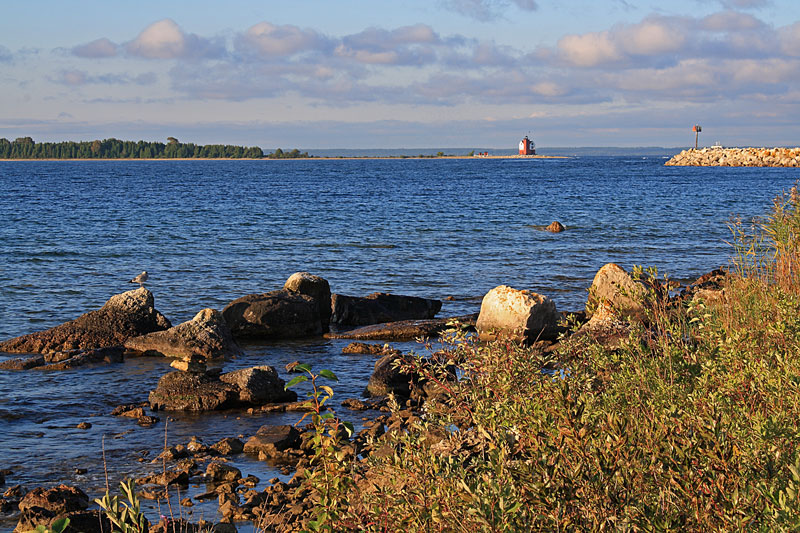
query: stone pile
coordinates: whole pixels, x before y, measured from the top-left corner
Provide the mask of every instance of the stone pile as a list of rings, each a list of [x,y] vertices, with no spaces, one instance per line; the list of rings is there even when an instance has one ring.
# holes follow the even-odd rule
[[[668,160],[664,165],[671,166],[737,166],[760,167],[800,167],[800,148],[704,148],[685,150]]]

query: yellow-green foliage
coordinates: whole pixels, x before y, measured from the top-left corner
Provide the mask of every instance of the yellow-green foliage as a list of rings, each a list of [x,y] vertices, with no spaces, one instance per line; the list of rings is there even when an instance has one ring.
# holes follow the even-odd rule
[[[778,203],[770,218],[750,235],[753,253],[739,247],[737,269],[721,297],[669,303],[666,293],[651,299],[646,325],[635,326],[623,348],[611,352],[586,340],[564,341],[559,352],[551,355],[512,344],[479,345],[458,337],[446,351],[464,374],[445,401],[428,403],[423,421],[386,439],[386,445],[355,473],[347,512],[338,514],[334,529],[375,531],[795,531],[800,530],[800,304],[796,195]]]

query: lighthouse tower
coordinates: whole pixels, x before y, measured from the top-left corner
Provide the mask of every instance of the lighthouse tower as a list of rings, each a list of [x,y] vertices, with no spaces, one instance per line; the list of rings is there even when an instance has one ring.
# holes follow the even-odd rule
[[[519,155],[535,155],[535,143],[526,136],[519,142]]]

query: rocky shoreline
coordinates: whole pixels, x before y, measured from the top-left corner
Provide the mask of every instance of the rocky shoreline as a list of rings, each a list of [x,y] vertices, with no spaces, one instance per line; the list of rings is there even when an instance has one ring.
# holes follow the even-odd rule
[[[221,312],[204,308],[190,321],[174,326],[155,309],[153,294],[144,287],[113,296],[103,307],[64,324],[0,343],[0,351],[26,354],[0,362],[0,371],[61,370],[91,364],[106,364],[145,354],[169,357],[176,371],[165,373],[143,403],[118,406],[111,415],[136,419],[142,427],[159,423],[159,411],[201,412],[222,409],[240,409],[254,412],[315,411],[309,400],[299,401],[275,368],[264,365],[224,373],[209,366],[243,353],[237,341],[248,339],[288,339],[312,336],[387,341],[414,338],[434,338],[450,327],[474,333],[481,341],[510,340],[553,351],[564,335],[583,336],[612,348],[629,335],[631,323],[643,320],[645,295],[661,289],[635,279],[617,264],[604,265],[594,278],[585,310],[572,313],[559,312],[552,298],[502,285],[486,293],[478,315],[436,319],[442,303],[438,300],[380,293],[359,297],[332,294],[327,280],[305,272],[293,274],[281,289],[237,298]],[[153,462],[161,471],[136,479],[139,497],[159,501],[192,484],[207,484],[206,492],[181,499],[181,505],[192,506],[194,501],[218,500],[220,524],[179,524],[180,531],[236,531],[235,522],[248,521],[265,530],[292,531],[307,528],[315,504],[303,482],[314,470],[314,440],[318,430],[312,426],[264,425],[251,436],[228,437],[206,445],[199,436],[184,444],[165,448]],[[364,463],[374,453],[384,453],[389,435],[404,431],[423,416],[424,403],[447,397],[447,383],[457,380],[455,369],[448,365],[433,383],[424,365],[434,365],[438,354],[414,367],[414,357],[384,344],[353,343],[343,351],[378,356],[362,399],[350,398],[340,404],[353,411],[372,410],[378,414],[353,435],[340,431],[337,445],[345,461]],[[80,488],[61,484],[54,488],[11,486],[0,498],[3,513],[18,513],[17,531],[25,531],[67,516],[81,532],[111,531],[101,512],[89,509],[89,499]],[[295,473],[288,482],[273,478],[262,492],[254,489],[261,480],[225,463],[236,454],[247,454]],[[720,297],[725,273],[717,270],[686,287],[677,298]],[[164,519],[149,531],[176,531],[176,523]],[[13,472],[0,471],[0,485],[15,478]],[[446,435],[431,435],[432,444],[446,439]],[[296,362],[285,368],[287,374],[298,371]],[[375,483],[367,469],[363,483]],[[568,314],[572,328],[564,326]]]
[[[692,149],[684,150],[667,161],[665,166],[720,166],[743,167],[800,167],[800,148],[717,148],[713,148]]]

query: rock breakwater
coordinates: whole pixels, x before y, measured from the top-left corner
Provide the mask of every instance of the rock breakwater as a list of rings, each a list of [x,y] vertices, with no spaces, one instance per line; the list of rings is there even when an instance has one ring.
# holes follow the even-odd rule
[[[796,148],[708,148],[684,150],[667,161],[665,166],[737,166],[760,167],[800,167],[800,147]]]

